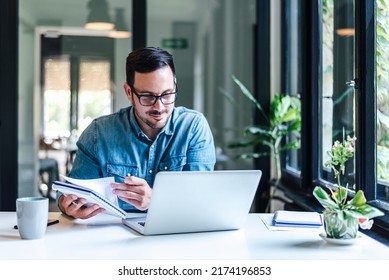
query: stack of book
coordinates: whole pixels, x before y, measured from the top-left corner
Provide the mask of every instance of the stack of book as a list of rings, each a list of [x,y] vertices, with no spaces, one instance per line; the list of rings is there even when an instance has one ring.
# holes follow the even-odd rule
[[[316,212],[293,211],[279,210],[274,212],[273,221],[273,226],[286,227],[303,227],[318,228],[323,225],[322,215]]]

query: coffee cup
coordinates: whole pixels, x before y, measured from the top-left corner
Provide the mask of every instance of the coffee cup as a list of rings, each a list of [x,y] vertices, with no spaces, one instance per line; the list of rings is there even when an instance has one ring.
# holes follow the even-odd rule
[[[20,235],[22,239],[39,239],[43,237],[46,231],[47,226],[48,214],[48,198],[42,197],[23,197],[21,198],[17,198],[16,202],[17,224]]]

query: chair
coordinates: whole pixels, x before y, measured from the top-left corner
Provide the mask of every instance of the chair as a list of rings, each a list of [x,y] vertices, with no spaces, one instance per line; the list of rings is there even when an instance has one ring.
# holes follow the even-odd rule
[[[55,195],[52,194],[52,183],[57,180],[59,180],[59,173],[58,164],[57,160],[56,160],[52,158],[42,158],[44,159],[39,159],[39,172],[40,180],[38,188],[41,195],[48,198],[55,199]]]

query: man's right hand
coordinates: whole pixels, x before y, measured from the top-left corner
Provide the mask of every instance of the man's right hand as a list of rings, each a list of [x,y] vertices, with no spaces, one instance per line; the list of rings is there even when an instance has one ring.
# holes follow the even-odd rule
[[[67,196],[61,195],[58,201],[58,205],[61,211],[65,213],[65,214],[74,218],[85,219],[87,219],[97,215],[98,214],[104,211],[105,211],[105,209],[96,204],[86,206],[87,200],[83,198],[80,198],[75,195],[69,195]]]

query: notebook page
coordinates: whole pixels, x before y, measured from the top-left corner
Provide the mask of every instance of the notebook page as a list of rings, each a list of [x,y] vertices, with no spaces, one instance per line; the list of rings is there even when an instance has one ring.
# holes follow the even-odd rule
[[[116,195],[112,193],[112,189],[110,186],[111,183],[114,182],[114,177],[108,177],[93,179],[77,179],[61,175],[63,179],[64,179],[69,182],[77,185],[86,187],[98,193],[104,197],[109,201],[115,205],[118,206],[118,200]]]

